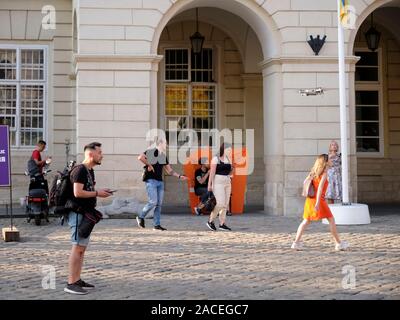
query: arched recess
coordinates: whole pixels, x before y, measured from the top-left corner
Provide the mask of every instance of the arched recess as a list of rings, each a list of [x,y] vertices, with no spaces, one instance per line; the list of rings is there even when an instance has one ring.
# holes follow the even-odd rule
[[[260,100],[256,101],[260,106],[263,115],[254,113],[253,118],[258,117],[262,126],[260,142],[264,147],[260,158],[263,172],[260,176],[263,185],[258,192],[262,195],[264,207],[269,213],[282,214],[283,200],[278,191],[282,189],[283,181],[283,132],[282,79],[280,66],[275,64],[275,58],[279,58],[281,53],[281,36],[271,16],[255,2],[240,0],[184,0],[175,3],[163,16],[155,31],[151,47],[151,54],[155,56],[164,55],[158,50],[162,32],[170,22],[178,17],[185,21],[185,14],[196,8],[228,12],[231,16],[236,16],[248,26],[245,37],[238,36],[237,30],[226,25],[224,21],[216,16],[201,16],[200,21],[217,26],[232,38],[239,50],[243,64],[243,80],[250,89],[247,94],[249,99],[247,104],[251,104],[252,92],[260,91]],[[152,92],[151,113],[153,117],[151,124],[153,128],[158,123],[157,119],[158,105],[162,99],[159,88],[159,76],[154,72],[151,82]],[[259,49],[253,50],[255,42]]]
[[[239,0],[220,0],[216,1],[212,0],[183,0],[174,4],[163,17],[155,30],[151,48],[151,54],[157,54],[158,43],[162,32],[171,19],[180,13],[187,10],[198,7],[210,7],[222,9],[238,16],[248,23],[252,28],[256,34],[262,47],[264,60],[275,57],[280,56],[281,48],[281,37],[273,20],[268,13],[254,2]]]
[[[249,24],[238,16],[227,11],[217,8],[204,7],[200,9],[198,18],[200,23],[205,23],[218,28],[230,37],[238,49],[242,59],[245,63],[243,70],[244,73],[259,73],[260,71],[259,63],[264,59],[262,49],[259,40],[257,36]],[[192,24],[196,18],[196,14],[194,9],[184,11],[173,17],[168,23],[166,27],[171,24],[180,23],[187,21],[192,21]]]
[[[377,0],[379,1],[375,1],[363,10],[358,16],[356,22],[355,28],[351,30],[349,35],[348,42],[349,43],[347,53],[349,56],[353,55],[354,45],[356,37],[361,26],[364,22],[370,15],[373,12],[377,9],[382,7],[389,6],[395,6],[400,7],[400,0]],[[398,36],[399,36],[398,29],[397,31],[393,33]],[[393,30],[388,30],[391,31]]]

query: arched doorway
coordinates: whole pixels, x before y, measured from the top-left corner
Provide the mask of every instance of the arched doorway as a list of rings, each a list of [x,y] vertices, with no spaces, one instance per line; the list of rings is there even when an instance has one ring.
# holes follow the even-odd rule
[[[354,84],[355,98],[355,142],[357,161],[357,200],[368,204],[400,202],[400,193],[398,192],[400,185],[400,138],[400,40],[398,32],[400,28],[400,1],[387,1],[379,7],[375,4],[370,6],[360,15],[358,29],[353,32],[350,39],[352,54],[361,58],[355,66]],[[373,14],[373,26],[380,32],[381,36],[378,49],[374,51],[370,50],[367,45],[365,34],[372,24],[371,15]]]
[[[282,127],[281,111],[272,109],[281,107],[279,103],[273,103],[277,96],[265,94],[269,91],[276,91],[280,84],[275,76],[263,71],[262,63],[280,54],[279,38],[272,30],[276,30],[273,26],[270,18],[263,8],[244,1],[217,1],[200,0],[177,3],[167,12],[156,30],[152,47],[153,53],[165,57],[160,64],[156,81],[158,98],[152,101],[152,110],[157,111],[158,118],[152,122],[160,128],[168,129],[168,119],[176,120],[183,127],[197,130],[214,128],[219,129],[255,129],[254,171],[248,181],[247,204],[263,205],[275,214],[277,205],[272,208],[265,202],[277,204],[276,198],[266,199],[267,184],[283,184],[275,180],[276,174],[271,174],[271,179],[265,169],[268,165],[269,157],[283,156],[282,140],[277,143],[276,139],[282,136]],[[200,32],[206,37],[205,48],[198,62],[191,52],[189,36],[195,32],[195,7],[199,7]],[[167,179],[166,184],[166,202],[183,205],[187,203],[185,187]],[[208,97],[207,115],[196,116],[196,98],[199,94]],[[177,191],[181,188],[182,199],[177,199]],[[267,116],[265,112],[267,105],[271,106]],[[169,189],[173,191],[169,196]]]

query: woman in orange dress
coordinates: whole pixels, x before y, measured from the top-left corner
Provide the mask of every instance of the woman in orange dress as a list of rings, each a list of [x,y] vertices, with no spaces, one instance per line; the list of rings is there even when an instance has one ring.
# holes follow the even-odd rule
[[[298,228],[296,237],[291,247],[293,249],[300,250],[302,246],[301,238],[306,228],[310,223],[312,221],[318,221],[322,219],[327,219],[329,222],[330,230],[335,241],[335,250],[346,250],[348,246],[348,242],[340,240],[336,227],[335,220],[325,199],[325,194],[328,187],[327,170],[329,168],[330,164],[329,158],[327,154],[323,154],[318,156],[313,167],[310,172],[310,176],[313,178],[312,183],[316,192],[316,197],[307,197],[305,203],[304,208],[303,221]]]

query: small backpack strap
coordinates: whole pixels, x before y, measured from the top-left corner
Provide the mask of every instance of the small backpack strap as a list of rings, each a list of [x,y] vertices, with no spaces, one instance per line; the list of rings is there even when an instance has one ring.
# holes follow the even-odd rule
[[[76,212],[76,225],[75,236],[75,240],[77,240],[78,226],[78,215]]]

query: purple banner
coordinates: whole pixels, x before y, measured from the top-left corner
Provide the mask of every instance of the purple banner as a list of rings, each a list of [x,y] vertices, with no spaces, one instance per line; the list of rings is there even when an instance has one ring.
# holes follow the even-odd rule
[[[0,187],[9,187],[11,184],[10,170],[9,151],[9,127],[5,125],[0,125]]]

